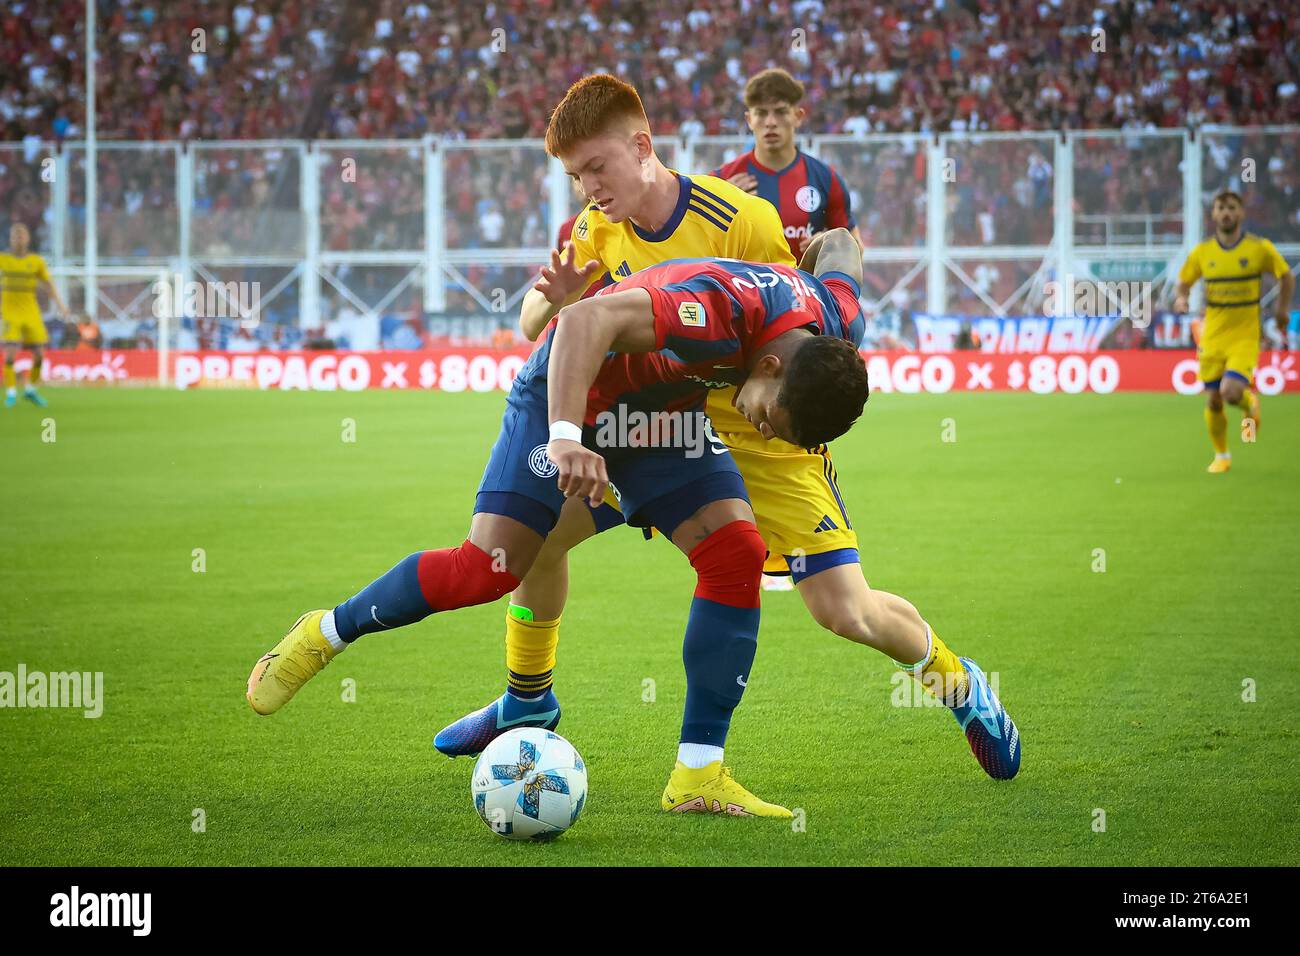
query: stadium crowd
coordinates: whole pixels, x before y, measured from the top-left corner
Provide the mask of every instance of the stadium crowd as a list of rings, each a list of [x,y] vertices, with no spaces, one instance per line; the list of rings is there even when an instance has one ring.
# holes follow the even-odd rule
[[[787,67],[807,85],[805,133],[1044,131],[1026,139],[953,144],[954,176],[947,197],[948,242],[957,245],[1047,245],[1053,237],[1053,129],[1121,130],[1076,141],[1074,165],[1075,241],[1177,243],[1182,231],[1181,140],[1157,132],[1190,125],[1300,123],[1300,12],[1291,5],[1247,0],[866,0],[662,0],[596,0],[570,5],[551,0],[498,0],[470,9],[454,0],[380,0],[364,5],[335,0],[100,0],[98,93],[100,255],[109,262],[171,255],[179,244],[174,151],[113,149],[114,141],[190,140],[196,144],[191,249],[199,257],[236,253],[295,258],[304,250],[299,153],[272,145],[206,144],[202,140],[316,139],[322,150],[320,244],[325,252],[423,249],[423,171],[420,150],[395,144],[329,145],[332,139],[414,138],[429,132],[454,141],[541,136],[558,92],[584,73],[610,69],[641,88],[657,131],[687,135],[746,134],[740,96],[746,77],[772,63]],[[0,13],[0,226],[11,218],[33,224],[37,248],[48,250],[48,191],[33,160],[40,142],[79,138],[83,130],[83,0],[12,0]],[[549,246],[544,157],[539,148],[501,144],[487,150],[444,150],[445,244],[450,250]],[[822,156],[841,170],[867,247],[920,247],[926,242],[926,156],[919,142],[866,140],[826,145]],[[1207,197],[1239,175],[1246,159],[1261,167],[1246,204],[1252,226],[1279,241],[1300,241],[1300,135],[1212,133],[1204,137],[1203,181]],[[971,278],[999,302],[1022,284],[1021,263],[981,264]],[[449,310],[486,311],[470,292],[493,267],[475,266],[449,285]],[[85,230],[84,177],[71,177],[67,250],[80,250]],[[694,168],[714,169],[736,149],[700,143]],[[346,315],[350,304],[326,288],[325,315]],[[960,307],[982,312],[980,298],[958,283]],[[368,275],[360,297],[379,299],[387,286]],[[409,289],[388,310],[394,316],[414,307]],[[333,171],[353,160],[354,181]]]
[[[589,0],[579,5],[547,0],[502,0],[480,4],[478,18],[459,0],[385,0],[363,5],[332,0],[101,0],[98,135],[122,139],[416,137],[426,132],[466,138],[541,136],[556,92],[587,72],[607,68],[634,81],[652,100],[659,129],[712,134],[744,132],[738,97],[746,77],[772,62],[789,68],[808,86],[811,130],[821,132],[1166,127],[1212,122],[1251,125],[1300,121],[1300,32],[1295,5],[1254,0],[910,0],[801,0],[789,4],[751,0]],[[83,0],[15,0],[0,16],[0,140],[74,137],[82,127]]]

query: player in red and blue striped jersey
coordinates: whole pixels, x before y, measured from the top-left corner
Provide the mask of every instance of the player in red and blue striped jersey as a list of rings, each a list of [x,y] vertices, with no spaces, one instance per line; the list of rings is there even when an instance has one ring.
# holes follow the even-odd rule
[[[815,234],[833,228],[847,228],[861,244],[861,237],[852,213],[849,193],[841,176],[831,166],[799,150],[794,139],[806,112],[799,104],[804,94],[803,85],[782,69],[766,69],[748,81],[745,92],[746,120],[755,138],[754,148],[722,166],[711,175],[730,181],[739,188],[768,200],[778,211],[792,254],[798,260]]]
[[[703,423],[707,390],[738,385],[735,407],[762,435],[804,445],[823,444],[846,432],[861,413],[868,395],[866,368],[856,346],[864,328],[858,296],[862,262],[848,233],[834,230],[808,252],[817,276],[793,268],[728,260],[678,260],[648,269],[560,311],[540,346],[514,380],[499,435],[480,483],[468,538],[456,548],[416,552],[332,610],[305,613],[280,643],[258,661],[248,681],[247,699],[258,713],[274,713],[339,652],[364,634],[402,628],[434,613],[494,601],[518,587],[559,518],[566,499],[577,497],[596,509],[612,479],[629,525],[658,527],[688,558],[698,575],[682,648],[688,683],[680,747],[716,751],[719,765],[730,720],[748,682],[759,628],[759,580],[766,553],[739,470],[726,447],[701,426],[701,443],[686,442],[687,418],[670,418],[671,435],[634,434],[601,425],[602,416],[677,410]],[[701,774],[679,760],[661,799],[662,809],[790,818],[790,810],[757,798],[726,773]],[[494,709],[484,732],[489,740],[500,732]]]

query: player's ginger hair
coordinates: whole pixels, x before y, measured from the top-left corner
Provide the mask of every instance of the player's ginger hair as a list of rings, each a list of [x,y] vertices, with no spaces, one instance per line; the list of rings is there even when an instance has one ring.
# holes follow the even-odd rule
[[[639,95],[633,86],[609,74],[594,74],[583,78],[572,85],[551,115],[545,135],[545,149],[550,156],[560,157],[579,143],[599,135],[620,124],[627,125],[629,133],[641,128],[649,133],[649,122]]]

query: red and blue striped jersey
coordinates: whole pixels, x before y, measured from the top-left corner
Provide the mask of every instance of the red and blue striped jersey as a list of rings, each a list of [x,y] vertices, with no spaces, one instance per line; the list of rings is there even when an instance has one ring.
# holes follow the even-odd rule
[[[586,422],[593,425],[599,413],[621,404],[640,411],[689,411],[701,406],[709,389],[725,388],[743,383],[751,356],[778,336],[800,327],[860,344],[865,328],[856,281],[843,273],[828,273],[819,278],[791,267],[723,259],[682,259],[647,268],[597,293],[597,298],[639,286],[651,294],[657,351],[634,354],[612,354],[605,360],[589,393]],[[515,384],[516,391],[539,385],[544,396],[546,371],[555,330],[553,322],[544,341],[521,370]]]
[[[800,240],[831,228],[856,228],[856,222],[852,214],[849,193],[839,173],[826,163],[799,150],[793,162],[782,170],[772,170],[758,162],[752,149],[717,169],[712,175],[725,180],[741,172],[747,172],[757,180],[757,194],[772,203],[778,211],[791,252],[798,260]]]

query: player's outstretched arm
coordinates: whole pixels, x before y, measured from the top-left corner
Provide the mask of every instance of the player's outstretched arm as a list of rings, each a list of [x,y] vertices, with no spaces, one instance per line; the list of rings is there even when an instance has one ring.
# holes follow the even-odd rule
[[[551,438],[546,452],[558,469],[557,483],[567,497],[585,497],[594,508],[603,498],[607,481],[603,457],[581,445],[581,427],[584,420],[589,391],[609,351],[631,353],[653,351],[657,345],[651,295],[644,289],[638,288],[594,297],[564,308],[560,313],[548,363],[548,404]]]
[[[68,309],[65,303],[62,299],[55,284],[51,281],[42,282],[52,300],[58,308],[60,316],[67,318],[70,314]]]
[[[577,300],[600,271],[600,262],[592,258],[579,267],[576,261],[576,250],[571,242],[567,242],[562,251],[551,250],[549,266],[543,267],[538,280],[524,298],[521,307],[520,322],[521,330],[530,341],[534,342],[563,306]]]
[[[548,369],[548,402],[551,421],[581,422],[585,414],[588,392],[609,352],[631,353],[653,351],[657,345],[651,295],[644,288],[632,288],[624,291],[593,297],[566,307],[562,310],[551,348]]]

